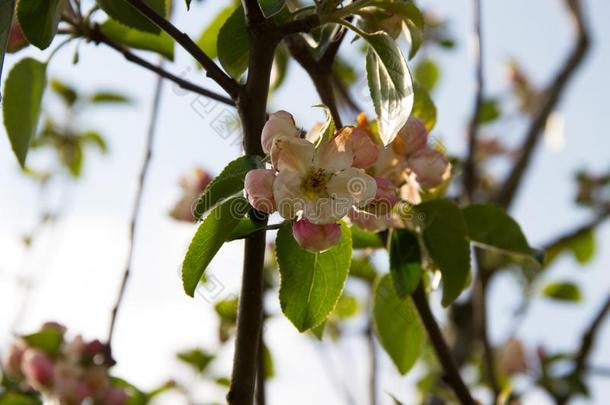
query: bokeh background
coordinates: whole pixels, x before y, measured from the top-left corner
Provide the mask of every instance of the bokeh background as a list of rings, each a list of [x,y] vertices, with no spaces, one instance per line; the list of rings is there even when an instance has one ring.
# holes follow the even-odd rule
[[[108,138],[109,155],[88,154],[82,180],[75,182],[66,177],[54,179],[45,193],[21,174],[5,135],[0,137],[0,348],[5,349],[15,333],[33,331],[45,320],[57,320],[90,338],[105,336],[126,257],[129,217],[147,128],[156,77],[101,46],[79,43],[79,65],[72,65],[75,43],[63,48],[49,66],[49,74],[83,90],[117,89],[134,99],[132,105],[91,110],[80,116],[82,127],[98,130]],[[166,82],[150,171],[136,239],[133,271],[115,335],[116,374],[141,387],[149,389],[171,377],[192,383],[201,399],[222,401],[223,389],[203,383],[174,357],[177,351],[196,346],[215,351],[217,322],[211,303],[238,293],[242,254],[240,241],[225,246],[210,267],[216,284],[193,300],[183,294],[178,268],[195,226],[176,222],[166,215],[179,196],[178,178],[199,165],[216,174],[240,152],[239,132],[217,131],[217,117],[234,114],[231,109],[183,91]],[[603,0],[587,0],[584,5],[594,39],[592,51],[567,92],[557,112],[563,124],[539,149],[512,212],[536,247],[588,220],[589,212],[574,205],[576,169],[606,172],[610,163],[610,142],[602,123],[610,114],[608,99],[610,63],[610,2]],[[275,358],[276,377],[268,382],[269,404],[339,404],[344,400],[341,385],[349,385],[360,404],[366,403],[366,344],[360,334],[348,335],[341,344],[321,343],[300,334],[288,321],[277,315],[266,324],[266,338]],[[512,2],[483,0],[485,73],[488,94],[502,97],[507,90],[506,62],[517,58],[536,83],[545,84],[570,50],[572,34],[562,0],[516,0]],[[571,256],[564,256],[539,280],[575,280],[585,295],[580,305],[558,303],[536,298],[517,334],[532,352],[540,344],[552,350],[573,350],[591,317],[610,291],[610,224],[601,225],[596,232],[597,250],[594,260],[582,268]],[[469,1],[425,0],[419,5],[449,20],[451,32],[459,43],[453,52],[429,51],[442,66],[442,78],[434,96],[440,115],[434,133],[452,155],[465,152],[465,127],[471,111],[474,87],[472,53],[469,46],[472,15]],[[270,100],[270,110],[283,109],[292,112],[305,129],[322,118],[315,92],[299,65],[292,63],[286,83]],[[519,287],[509,274],[498,277],[491,292],[490,321],[492,343],[504,342],[512,326],[513,313],[519,303]],[[381,350],[380,404],[391,403],[387,391],[410,405],[418,369],[401,379]],[[188,13],[179,12],[176,24],[195,37],[227,2],[207,0]],[[176,61],[168,69],[213,88],[183,51],[177,50]],[[26,248],[20,237],[35,228],[42,211],[51,209],[60,213],[57,222],[43,228],[31,249]],[[601,331],[593,357],[594,365],[610,368],[610,321]],[[573,402],[605,405],[610,398],[609,377],[592,377],[592,399]],[[517,119],[496,129],[505,141],[517,145],[524,125]],[[231,344],[222,350],[213,366],[219,375],[230,374]],[[346,45],[341,53],[361,71],[365,65],[355,46]],[[7,58],[5,72],[25,54],[42,59],[46,53],[28,50]],[[550,404],[543,392],[529,392],[523,404]],[[363,80],[352,93],[370,110]],[[51,96],[45,99],[46,109],[54,112],[60,102]],[[44,163],[49,156],[32,154],[30,164]],[[271,312],[280,312],[276,296],[267,303]],[[159,403],[180,403],[178,398],[162,397]]]

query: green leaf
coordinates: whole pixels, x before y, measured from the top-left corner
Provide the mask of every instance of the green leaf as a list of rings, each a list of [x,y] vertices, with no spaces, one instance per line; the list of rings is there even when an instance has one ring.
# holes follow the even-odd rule
[[[375,288],[372,314],[375,331],[383,348],[388,354],[402,375],[406,374],[413,366],[423,351],[425,340],[425,333],[417,311],[410,297],[402,299],[397,295],[390,276],[387,275],[380,279]]]
[[[4,392],[0,394],[0,405],[41,405],[42,403],[40,400],[32,395],[28,395],[15,392]]]
[[[40,349],[50,356],[54,356],[59,353],[63,340],[63,332],[56,328],[45,328],[38,332],[28,335],[22,336],[22,339],[26,342],[29,347]]]
[[[414,71],[414,76],[417,83],[426,88],[428,92],[432,91],[435,87],[440,77],[440,70],[436,62],[428,58],[424,59],[418,63]]]
[[[126,96],[122,94],[110,91],[100,91],[93,94],[89,97],[89,101],[96,104],[105,103],[129,103],[131,100]]]
[[[0,79],[2,78],[2,74],[4,58],[11,31],[13,17],[14,13],[15,5],[15,0],[0,0]]]
[[[556,242],[550,245],[545,248],[545,266],[549,266],[557,257],[566,252],[571,252],[579,264],[586,264],[593,258],[596,250],[595,235],[593,229],[584,229],[584,230],[568,237],[561,238]]]
[[[367,54],[366,63],[367,78],[371,96],[378,119],[379,131],[382,141],[385,146],[389,145],[406,122],[411,112],[414,100],[412,79],[406,63],[396,43],[385,32],[378,32],[370,34],[362,32],[360,33],[370,46]]]
[[[487,99],[482,102],[481,105],[478,118],[479,123],[483,124],[492,122],[499,118],[501,114],[500,106],[498,101],[494,99]]]
[[[101,32],[111,39],[132,48],[155,52],[166,57],[168,60],[174,60],[174,40],[164,31],[157,35],[131,28],[112,19],[109,19],[100,26]]]
[[[319,130],[321,137],[317,141],[318,145],[323,142],[327,141],[333,138],[336,128],[335,123],[330,110],[326,105],[322,104],[318,104],[313,107],[318,107],[323,109],[325,113],[325,120],[320,129]]]
[[[556,300],[570,302],[580,302],[582,299],[582,295],[580,290],[578,286],[571,282],[558,282],[552,283],[546,285],[543,290],[543,295],[549,298]]]
[[[262,359],[263,363],[264,377],[267,379],[273,378],[275,375],[275,371],[273,359],[271,352],[269,348],[266,344],[263,344],[263,348]]]
[[[51,43],[57,31],[57,27],[66,4],[64,0],[20,0],[17,5],[17,16],[19,23],[26,38],[30,43],[41,49],[46,49]]]
[[[518,223],[513,219],[501,208],[497,206],[489,204],[473,204],[462,209],[463,215],[468,227],[468,232],[470,239],[478,245],[488,248],[496,249],[505,252],[528,256],[532,256],[532,250]]]
[[[442,305],[446,307],[452,303],[461,293],[469,279],[470,261],[470,249],[468,237],[468,228],[461,211],[455,204],[448,200],[438,199],[425,202],[416,207],[417,212],[423,217],[423,237],[426,248],[430,256],[439,268],[443,279],[443,290]]]
[[[50,82],[50,87],[55,93],[59,95],[68,106],[72,106],[76,102],[78,95],[75,89],[68,85],[56,79],[52,79]]]
[[[390,231],[389,246],[390,274],[391,274],[394,286],[399,297],[403,298],[411,294],[419,284],[421,277],[421,256],[418,238],[413,232],[403,229],[395,229]]]
[[[247,173],[251,170],[262,166],[261,158],[257,156],[250,156],[246,155],[238,158],[229,163],[218,176],[213,179],[206,188],[203,194],[197,203],[194,212],[194,216],[198,219],[219,202],[243,190],[244,186],[244,179]]]
[[[198,46],[211,58],[213,59],[217,57],[217,39],[218,39],[220,30],[224,25],[230,16],[235,12],[236,8],[233,4],[221,10],[219,13],[201,34],[197,41]]]
[[[229,298],[231,299],[222,300],[216,303],[214,307],[215,310],[218,315],[223,321],[234,324],[237,320],[238,298]]]
[[[245,14],[241,4],[230,16],[219,30],[217,38],[217,45],[216,47],[219,60],[224,69],[235,79],[239,79],[248,67],[249,51],[249,37],[247,27],[245,21]]]
[[[299,331],[303,332],[318,325],[323,322],[335,307],[341,295],[350,267],[352,248],[350,229],[345,224],[341,224],[341,238],[337,245],[322,253],[312,253],[301,248],[293,238],[291,223],[286,223],[279,230],[276,241],[276,252],[281,278],[279,295],[281,307],[283,312]]]
[[[270,86],[270,91],[274,91],[278,89],[283,83],[286,77],[290,59],[290,55],[285,44],[281,43],[276,49],[274,57],[273,66],[271,75]]]
[[[239,5],[226,21],[218,33],[217,44],[216,48],[219,60],[224,69],[235,79],[239,79],[248,67],[249,53],[249,38],[248,29],[246,25],[243,7]],[[261,0],[259,2],[264,13],[267,17],[271,17],[276,24],[284,21],[291,16],[285,5],[283,0]]]
[[[409,59],[412,59],[419,49],[423,40],[424,17],[413,1],[395,1],[381,1],[373,3],[374,6],[399,15],[405,23],[411,37],[411,43],[409,55]]]
[[[197,230],[190,244],[182,265],[182,276],[184,289],[187,295],[192,297],[197,286],[203,275],[205,270],[221,247],[230,236],[233,231],[248,210],[249,204],[243,197],[237,197],[229,200],[211,210]]]
[[[96,0],[99,5],[110,17],[127,26],[138,30],[148,32],[154,34],[159,34],[162,30],[158,27],[129,3],[125,0]],[[146,3],[161,16],[166,17],[168,14],[165,0],[142,0]]]
[[[26,58],[14,65],[6,80],[3,101],[4,122],[10,141],[13,150],[21,166],[25,168],[25,162],[30,142],[36,133],[40,112],[42,99],[46,85],[46,65],[31,58]]]
[[[265,224],[257,223],[247,218],[239,221],[238,225],[234,229],[229,238],[228,241],[231,241],[245,238],[256,231],[265,228],[266,226]]]
[[[371,262],[369,257],[354,257],[351,262],[350,269],[350,275],[364,280],[370,282],[374,281],[377,276],[377,272]],[[352,233],[354,229],[352,226]]]
[[[186,6],[187,6],[187,10],[190,10],[190,7],[192,0],[185,0]]]
[[[412,116],[418,118],[425,124],[426,128],[429,132],[434,128],[437,120],[437,109],[426,88],[415,82],[414,89],[414,101],[412,113]]]
[[[379,234],[367,231],[355,225],[351,227],[353,248],[356,249],[365,249],[369,248],[376,249],[385,247],[385,244]]]
[[[215,356],[201,349],[197,348],[178,353],[177,358],[187,364],[194,368],[198,373],[203,373],[207,368],[210,363],[214,360]]]

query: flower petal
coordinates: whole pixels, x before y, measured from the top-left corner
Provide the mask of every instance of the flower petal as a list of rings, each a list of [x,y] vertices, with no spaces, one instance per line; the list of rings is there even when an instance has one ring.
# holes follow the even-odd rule
[[[305,200],[305,204],[304,208],[303,217],[315,224],[327,224],[336,222],[346,216],[349,210],[353,205],[353,199],[349,198],[334,198],[330,197],[317,197],[319,198]]]
[[[275,171],[267,169],[256,169],[248,172],[245,178],[244,184],[246,193],[249,201],[252,206],[259,211],[267,213],[271,213],[275,211],[275,205],[273,193],[273,185],[275,178]]]
[[[304,210],[305,201],[303,195],[303,178],[301,174],[297,172],[287,170],[278,173],[273,183],[273,194],[276,207],[279,213],[283,218],[290,219],[295,218],[298,212]]]
[[[335,199],[350,200],[355,204],[359,206],[364,206],[371,202],[375,197],[377,189],[377,185],[374,178],[366,174],[363,169],[349,168],[334,175],[329,181],[326,188],[328,193]]]
[[[313,164],[315,149],[314,145],[305,139],[285,137],[281,136],[275,138],[273,146],[271,150],[271,157],[273,166],[277,171],[288,170],[295,171],[301,173],[305,173]]]
[[[351,144],[346,137],[341,137],[337,136],[332,139],[319,145],[316,151],[316,153],[314,165],[325,170],[326,171],[332,173],[351,167],[354,159],[354,156]]]
[[[292,115],[285,111],[281,110],[274,113],[270,114],[268,119],[264,126],[262,131],[261,142],[264,153],[269,153],[276,137],[280,136],[289,137],[299,137],[299,131],[296,127],[294,119]]]

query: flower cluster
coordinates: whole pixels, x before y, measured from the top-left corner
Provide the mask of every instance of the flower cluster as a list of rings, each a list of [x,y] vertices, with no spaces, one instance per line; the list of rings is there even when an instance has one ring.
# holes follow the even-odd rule
[[[405,199],[417,202],[419,186],[425,189],[438,187],[448,175],[449,163],[443,154],[427,146],[427,132],[420,120],[410,119],[391,145],[385,148],[376,141],[376,137],[365,118],[361,117],[357,126],[349,126],[338,129],[331,137],[325,137],[318,129],[310,131],[305,137],[297,127],[291,114],[285,111],[279,111],[270,115],[262,133],[262,149],[270,156],[271,168],[250,170],[245,179],[245,190],[250,203],[257,210],[268,213],[278,212],[283,218],[296,221],[293,226],[293,235],[301,246],[312,251],[322,251],[331,247],[338,242],[341,234],[338,221],[347,216],[365,228],[379,228],[378,221],[383,221],[385,226],[390,226],[392,208],[400,201],[401,190],[405,190]]]
[[[114,405],[122,405],[127,403],[128,397],[125,389],[112,386],[108,370],[112,363],[105,345],[98,340],[85,341],[80,335],[69,341],[65,337],[65,327],[56,323],[47,323],[37,333],[19,338],[13,343],[5,360],[4,369],[8,377],[16,382],[25,390],[34,390],[62,405],[76,405],[88,401],[93,404]]]
[[[193,222],[196,220],[193,207],[200,197],[202,193],[212,180],[210,174],[200,167],[196,167],[191,174],[183,176],[180,180],[180,186],[182,190],[182,195],[173,208],[169,213],[171,217],[179,221],[189,222]]]

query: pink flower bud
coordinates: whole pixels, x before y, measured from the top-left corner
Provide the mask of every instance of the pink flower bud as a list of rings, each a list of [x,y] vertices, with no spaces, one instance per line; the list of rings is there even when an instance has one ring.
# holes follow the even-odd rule
[[[42,351],[35,349],[27,349],[23,356],[21,367],[28,383],[35,388],[46,387],[50,386],[53,381],[53,364],[50,358]]]
[[[270,153],[274,140],[277,136],[298,137],[300,133],[296,127],[294,119],[292,115],[285,111],[281,110],[269,115],[269,119],[264,126],[262,132],[261,142],[263,150],[266,154]]]
[[[351,144],[351,148],[354,158],[352,166],[359,168],[367,168],[373,165],[377,160],[380,153],[379,146],[375,144],[367,132],[360,128],[346,127],[341,130],[337,136],[337,139],[343,142]]]
[[[273,193],[273,183],[275,179],[275,171],[267,169],[256,169],[248,172],[245,178],[245,190],[249,201],[252,206],[259,211],[267,213],[271,213],[275,211],[275,203]]]
[[[103,404],[108,405],[122,405],[126,404],[128,400],[128,396],[126,392],[123,388],[111,388],[106,391],[103,397]]]
[[[67,328],[64,325],[54,321],[48,321],[50,322],[46,322],[42,325],[41,330],[55,329],[56,330],[62,333],[62,334],[66,332]]]
[[[411,156],[421,149],[425,148],[428,140],[428,133],[423,122],[417,118],[411,117],[401,129],[392,145],[392,146],[397,153],[404,156]]]
[[[179,183],[183,193],[180,199],[169,213],[171,217],[177,220],[187,222],[193,222],[195,218],[193,211],[194,205],[212,180],[212,176],[202,168],[196,167],[192,174],[182,176]]]
[[[428,189],[440,185],[448,172],[450,165],[445,155],[435,150],[426,148],[418,151],[408,160],[408,165],[416,175],[417,181],[423,188]]]
[[[18,377],[22,375],[21,366],[23,358],[24,353],[26,348],[24,342],[18,341],[12,344],[6,356],[3,360],[3,367],[6,373],[10,376]]]
[[[328,249],[337,244],[341,236],[340,226],[335,223],[319,225],[313,224],[304,218],[295,223],[293,226],[293,236],[300,246],[305,249],[312,252],[320,252]]]
[[[12,24],[9,35],[7,46],[7,53],[15,53],[24,48],[28,45],[28,43],[21,28],[18,23],[16,17]]]
[[[525,372],[528,368],[528,364],[526,354],[523,346],[519,340],[513,338],[508,341],[501,350],[500,355],[500,360],[499,362],[500,368],[504,374],[511,376],[520,373]]]
[[[376,177],[375,179],[377,186],[377,190],[374,201],[376,205],[381,205],[386,206],[388,210],[392,208],[399,200],[396,186],[390,181],[384,178],[380,177]]]

